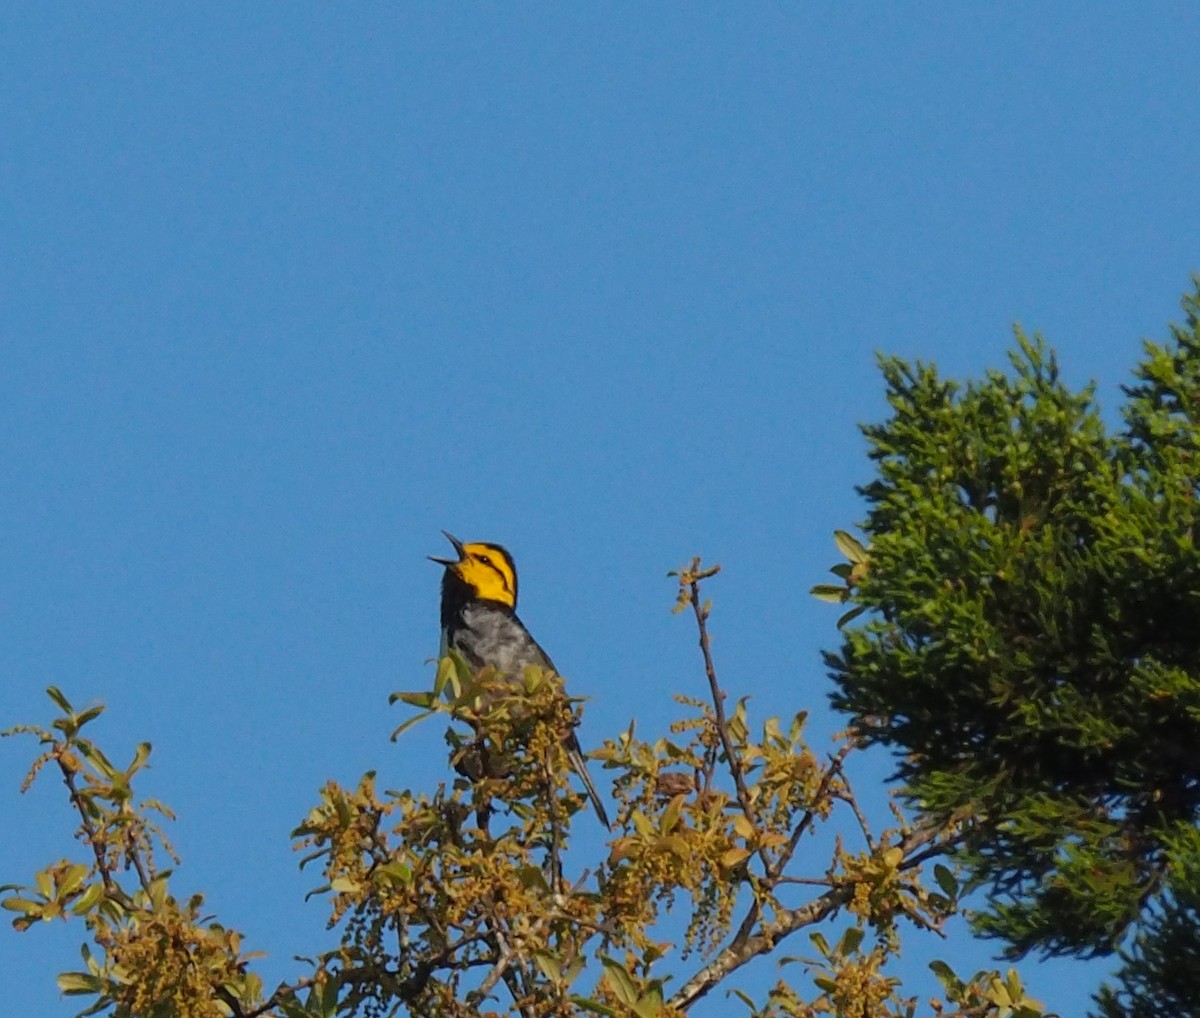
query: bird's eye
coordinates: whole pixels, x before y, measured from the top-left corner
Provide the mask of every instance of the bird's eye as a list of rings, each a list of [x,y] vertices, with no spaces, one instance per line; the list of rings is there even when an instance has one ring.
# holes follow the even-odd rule
[[[485,555],[481,555],[477,557],[481,563],[487,565],[491,565],[491,561],[489,557]]]

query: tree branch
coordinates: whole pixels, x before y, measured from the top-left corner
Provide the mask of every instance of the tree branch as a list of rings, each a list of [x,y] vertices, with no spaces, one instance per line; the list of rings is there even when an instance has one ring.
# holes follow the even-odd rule
[[[780,879],[784,869],[790,861],[802,836],[811,826],[817,814],[815,806],[808,809],[793,831],[786,845],[774,861],[767,874],[771,886]],[[852,743],[846,743],[830,760],[830,765],[823,776],[813,799],[814,803],[821,803],[827,794],[835,776],[842,773],[842,764],[853,748]]]
[[[807,904],[794,909],[780,909],[773,920],[762,923],[759,932],[743,938],[739,936],[708,965],[698,971],[668,1000],[668,1006],[684,1012],[732,973],[754,959],[773,950],[780,941],[797,930],[820,922],[832,915],[854,897],[853,883],[834,887]],[[943,831],[944,827],[928,826],[910,832],[899,844],[906,858],[936,839]]]
[[[762,923],[759,932],[734,943],[718,954],[714,961],[697,972],[667,1001],[667,1007],[683,1012],[735,971],[754,959],[773,950],[781,940],[802,927],[818,923],[834,913],[853,897],[853,886],[834,888],[800,908],[779,911],[774,920]]]
[[[689,602],[692,606],[698,629],[699,641],[713,704],[717,730],[735,787],[739,806],[756,834],[756,852],[768,873],[772,863],[761,843],[761,827],[748,790],[740,758],[733,747],[724,706],[725,694],[719,684],[711,651],[711,643],[706,623],[709,611],[700,598],[700,582],[719,573],[720,565],[701,571],[699,558],[695,558],[690,569],[681,573],[680,582],[687,585]]]
[[[102,846],[100,835],[91,820],[82,795],[78,790],[75,780],[75,770],[64,762],[62,754],[66,748],[64,744],[61,750],[55,750],[55,759],[63,775],[63,780],[70,793],[70,801],[81,817],[81,827],[96,859],[96,865],[107,894],[114,894],[119,888],[112,876],[106,855]]]

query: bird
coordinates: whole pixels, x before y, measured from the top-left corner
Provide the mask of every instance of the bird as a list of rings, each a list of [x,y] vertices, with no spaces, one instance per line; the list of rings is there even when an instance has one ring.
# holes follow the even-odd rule
[[[511,555],[502,545],[486,542],[464,543],[446,531],[441,531],[456,551],[457,559],[429,556],[430,560],[445,567],[442,582],[440,616],[443,652],[454,651],[474,670],[491,664],[502,675],[516,678],[530,665],[558,673],[554,663],[529,632],[516,614],[518,591],[517,572]],[[611,827],[607,812],[588,774],[584,757],[575,733],[573,729],[562,739],[571,766],[581,780],[598,817],[606,829]]]

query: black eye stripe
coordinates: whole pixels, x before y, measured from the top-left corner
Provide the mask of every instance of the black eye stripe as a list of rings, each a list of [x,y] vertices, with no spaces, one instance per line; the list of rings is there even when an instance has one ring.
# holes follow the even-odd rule
[[[511,555],[504,546],[483,542],[469,544],[465,547],[464,566],[467,561],[477,570],[489,570],[499,581],[500,589],[495,596],[514,607],[518,596],[519,584],[517,571]],[[485,586],[488,581],[484,581],[477,571],[476,578]],[[480,584],[474,584],[478,590]]]
[[[476,560],[487,567],[497,575],[506,591],[512,592],[508,576],[503,570],[486,555],[477,555]]]

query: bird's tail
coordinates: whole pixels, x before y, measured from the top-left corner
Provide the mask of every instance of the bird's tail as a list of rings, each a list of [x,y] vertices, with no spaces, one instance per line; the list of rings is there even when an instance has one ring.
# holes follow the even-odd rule
[[[582,782],[600,821],[606,829],[610,829],[611,825],[605,808],[590,778],[582,751],[577,739],[573,732],[566,742],[566,748],[571,766]]]

